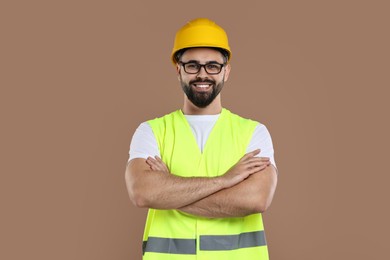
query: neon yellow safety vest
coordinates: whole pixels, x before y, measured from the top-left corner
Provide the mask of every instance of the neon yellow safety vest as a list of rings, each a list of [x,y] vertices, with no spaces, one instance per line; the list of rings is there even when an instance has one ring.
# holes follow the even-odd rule
[[[143,259],[173,260],[177,259],[184,260],[188,259],[235,260],[268,259],[268,253],[261,214],[253,214],[245,217],[225,218],[210,218],[198,217],[175,210],[163,210],[149,209],[143,240]],[[172,173],[184,177],[200,176],[207,177],[213,177],[222,175],[238,162],[245,153],[255,128],[258,123],[238,116],[223,108],[221,113],[210,134],[202,153],[198,146],[189,124],[180,109],[165,116],[148,121],[156,138],[162,159]]]

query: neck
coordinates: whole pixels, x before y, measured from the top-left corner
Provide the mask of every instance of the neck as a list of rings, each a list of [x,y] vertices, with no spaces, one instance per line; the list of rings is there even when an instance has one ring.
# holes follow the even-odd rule
[[[184,95],[184,104],[182,110],[184,115],[211,115],[220,114],[222,110],[221,99],[219,94],[213,101],[211,104],[204,108],[200,108],[196,106]]]

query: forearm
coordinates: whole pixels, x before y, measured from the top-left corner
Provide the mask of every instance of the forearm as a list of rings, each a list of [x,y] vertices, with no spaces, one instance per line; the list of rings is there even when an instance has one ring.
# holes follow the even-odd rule
[[[187,177],[189,178],[180,177],[170,173],[168,169],[161,159],[148,157],[147,160],[139,158],[131,160],[126,171],[126,183],[130,197],[134,204],[140,207],[146,207],[160,209],[176,209],[181,208],[207,197],[221,190],[233,187],[244,180],[249,176],[266,168],[269,163],[269,158],[261,158],[253,157],[261,151],[255,150],[243,156],[235,166],[230,169],[222,176],[212,178],[208,177]]]
[[[277,181],[276,174],[276,170],[273,166],[269,166],[265,169],[250,176],[249,178],[230,188],[221,190],[207,197],[179,209],[184,212],[194,215],[211,218],[239,217],[246,216],[251,214],[264,212],[268,208],[271,203],[276,186]]]
[[[133,173],[130,166],[126,173],[126,183],[129,193],[130,198],[136,206],[159,209],[176,209],[195,202],[212,194],[224,188],[222,181],[219,177],[214,178],[202,177],[191,177],[187,178],[176,176],[172,174],[160,171],[155,171],[143,169],[133,169]]]
[[[255,203],[247,201],[252,201],[253,195],[252,188],[248,179],[242,182],[231,188],[222,190],[209,196],[204,198],[189,205],[179,208],[179,210],[193,215],[211,218],[241,217],[249,215],[255,213]]]

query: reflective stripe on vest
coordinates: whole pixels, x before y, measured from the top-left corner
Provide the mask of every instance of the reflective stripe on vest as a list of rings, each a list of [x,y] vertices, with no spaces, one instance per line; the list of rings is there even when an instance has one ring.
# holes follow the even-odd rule
[[[200,236],[200,250],[209,251],[230,250],[260,246],[266,246],[266,241],[264,231],[257,231],[253,232],[250,232],[233,235],[204,235]],[[143,253],[148,252],[152,252],[176,254],[196,254],[196,239],[175,239],[169,238],[149,237],[148,240],[143,242]]]
[[[266,245],[266,243],[264,231],[257,231],[253,232],[242,233],[237,235],[206,235],[200,236],[200,250],[206,250],[210,251],[215,250],[232,250],[242,248],[254,247],[258,246],[262,246]]]
[[[153,237],[149,237],[148,240],[143,242],[143,253],[148,252],[166,253],[175,254],[196,254],[196,240],[194,239],[179,239],[165,238]]]

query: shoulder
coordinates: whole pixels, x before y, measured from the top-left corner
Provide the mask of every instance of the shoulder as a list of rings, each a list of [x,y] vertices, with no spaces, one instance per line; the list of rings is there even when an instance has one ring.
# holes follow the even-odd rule
[[[153,133],[151,126],[147,123],[149,122],[142,122],[137,128],[134,133],[132,140],[140,140],[149,139],[149,138],[154,136]]]
[[[229,110],[225,108],[224,109],[225,114],[229,117],[231,121],[238,125],[243,126],[247,126],[251,128],[254,128],[260,124],[259,122],[252,119],[247,118],[234,113]]]
[[[170,120],[172,120],[177,117],[180,116],[181,110],[179,109],[172,112],[159,117],[157,117],[153,119],[148,120],[147,123],[151,125],[160,124]]]
[[[253,133],[253,137],[259,139],[263,140],[266,139],[271,139],[271,136],[268,129],[264,124],[258,123],[258,124],[255,129]]]
[[[177,110],[170,113],[147,121],[147,122],[154,134],[157,139],[159,139],[163,138],[169,133],[174,133],[176,128],[180,128],[185,126],[185,118],[181,110]]]

